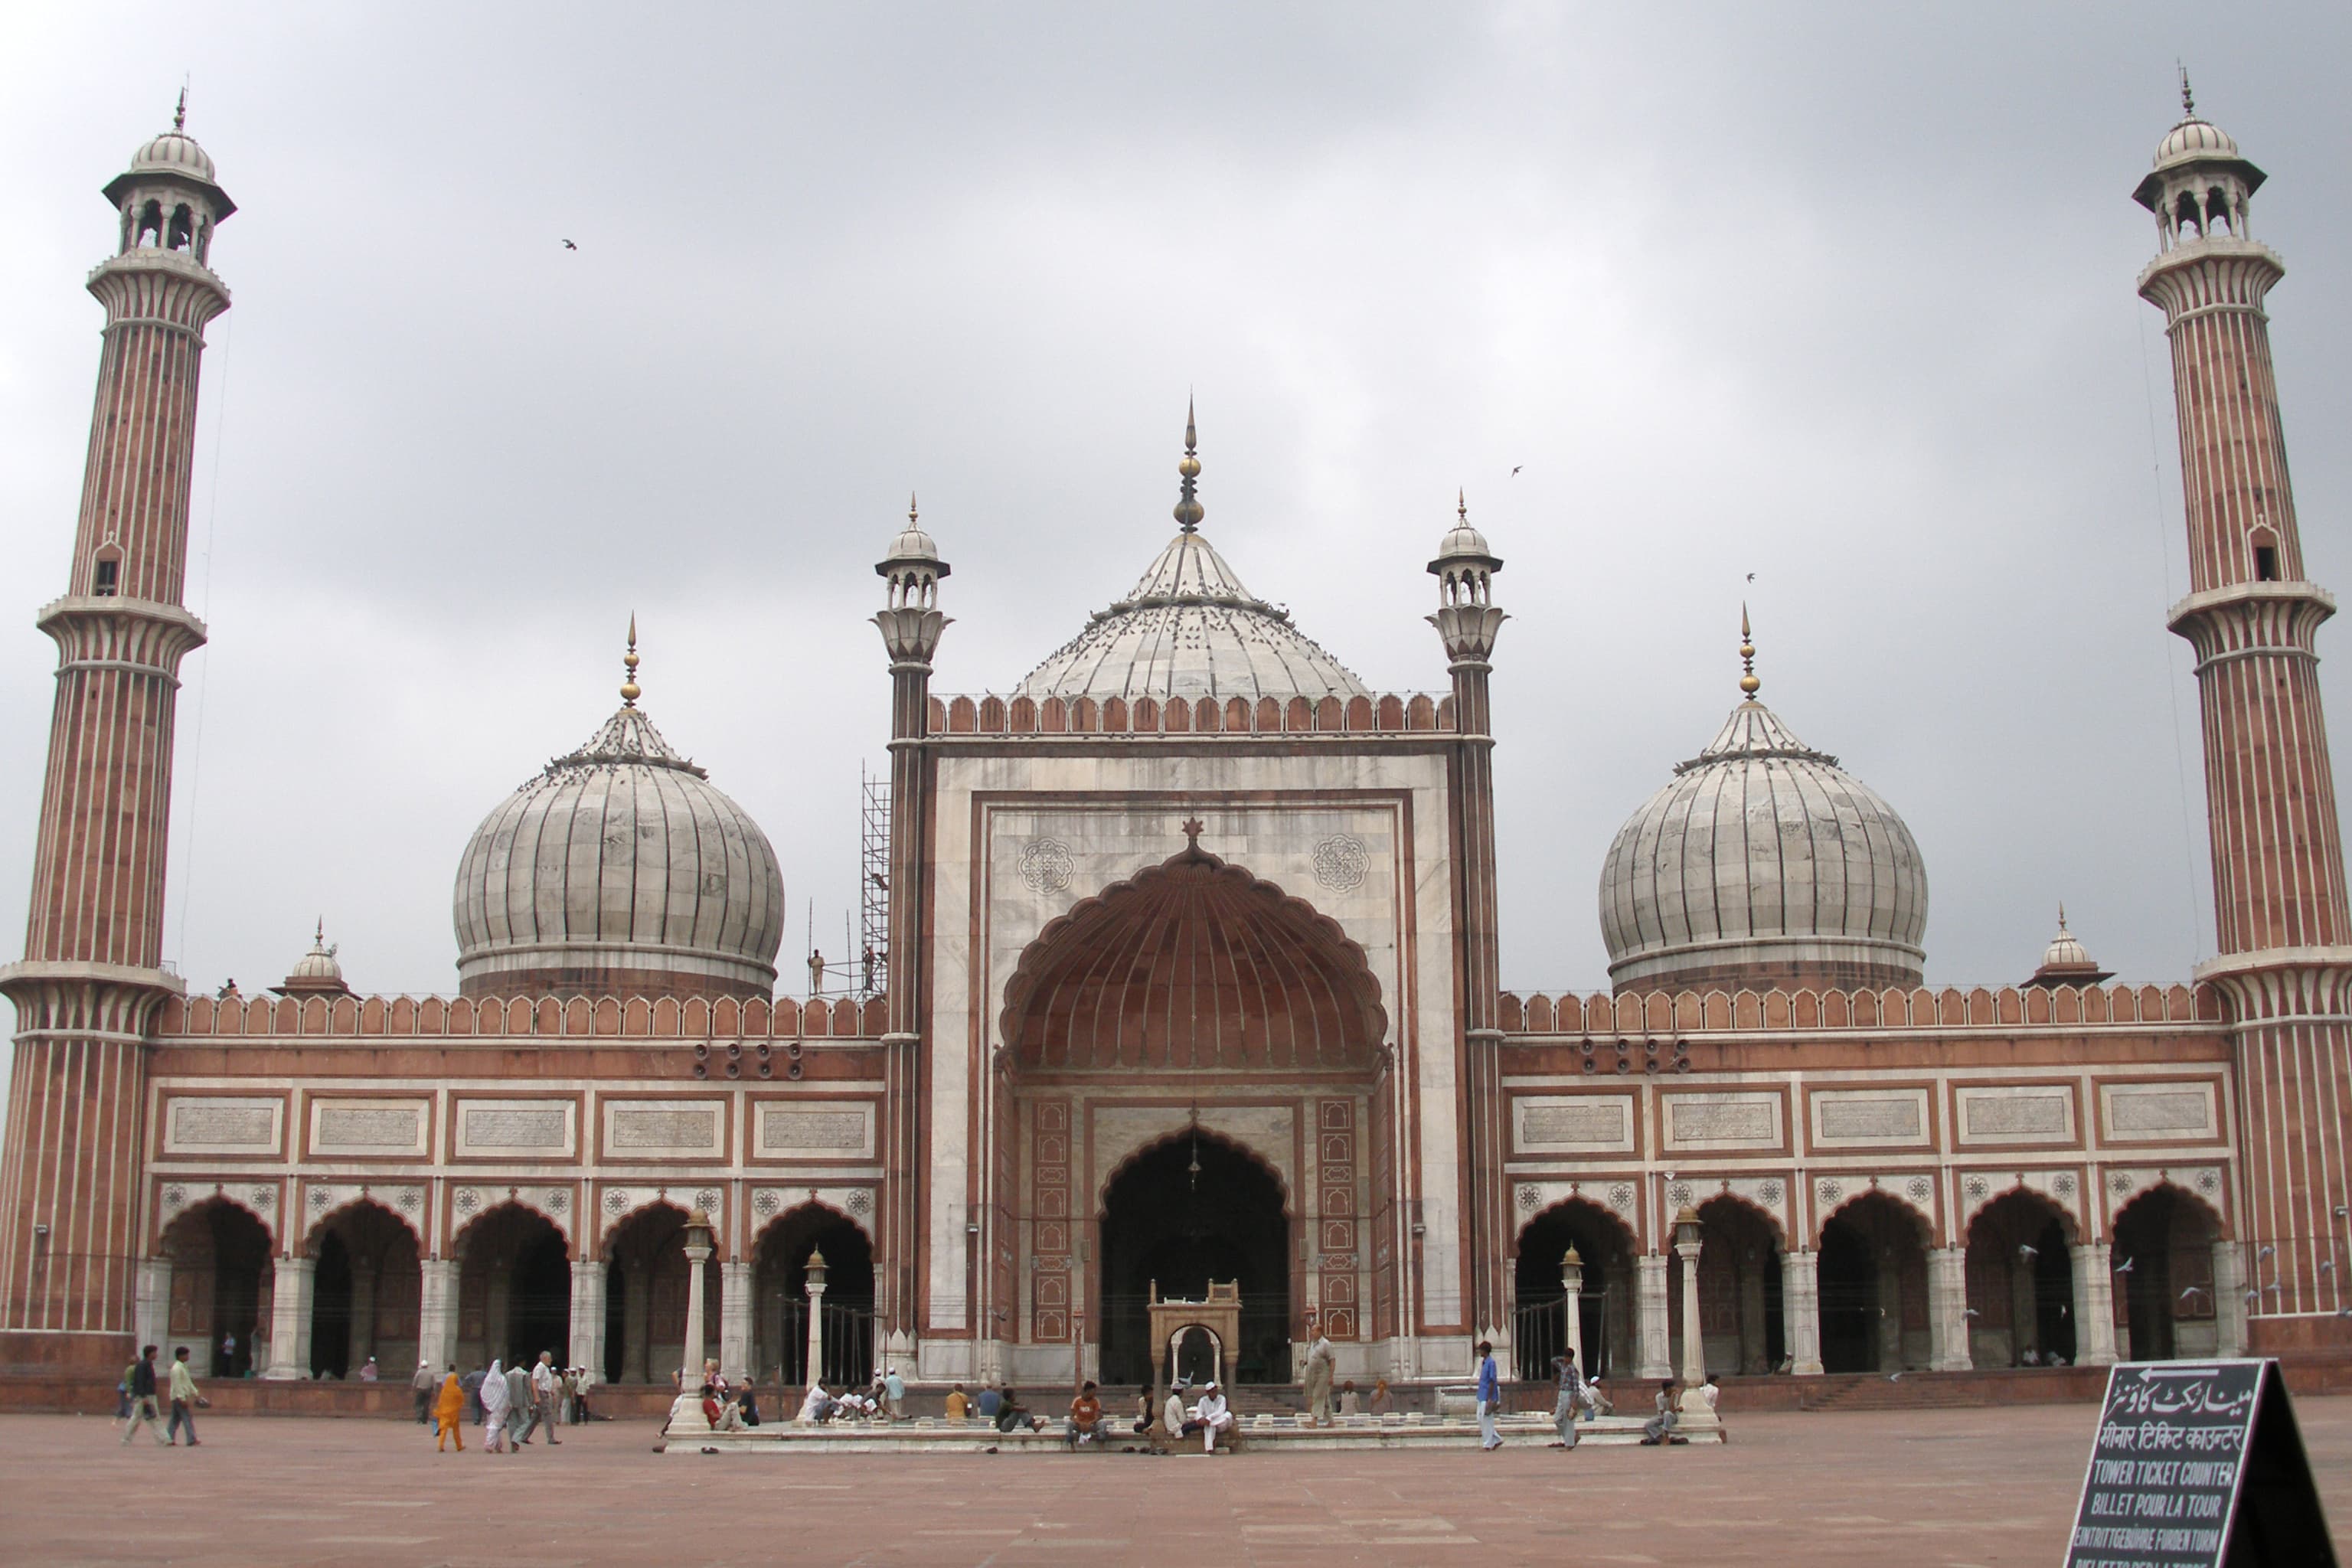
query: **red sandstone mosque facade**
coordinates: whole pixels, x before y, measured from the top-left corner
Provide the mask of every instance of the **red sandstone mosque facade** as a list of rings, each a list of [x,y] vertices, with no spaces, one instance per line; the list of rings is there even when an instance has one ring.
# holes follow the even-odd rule
[[[1761,702],[1751,663],[1730,716],[1608,847],[1601,890],[1612,994],[1518,996],[1499,986],[1489,689],[1502,563],[1460,511],[1433,560],[1443,694],[1377,694],[1244,584],[1207,540],[1189,427],[1173,536],[1138,582],[1004,697],[934,694],[947,563],[912,510],[878,568],[892,707],[887,983],[845,997],[777,995],[783,876],[768,838],[640,709],[634,637],[619,710],[489,814],[458,863],[456,995],[355,995],[323,939],[271,995],[190,995],[160,960],[177,668],[208,632],[183,605],[192,431],[205,328],[230,301],[211,264],[215,227],[235,211],[203,149],[175,121],[107,186],[119,247],[89,280],[107,316],[81,513],[66,590],[39,614],[61,650],[25,960],[0,972],[17,1025],[0,1190],[0,1373],[116,1369],[134,1342],[198,1342],[218,1370],[285,1377],[553,1350],[618,1382],[665,1380],[698,1317],[708,1354],[763,1377],[857,1376],[887,1359],[924,1381],[1149,1376],[1147,1300],[1234,1279],[1244,1304],[1229,1363],[1244,1381],[1288,1382],[1318,1332],[1353,1378],[1457,1379],[1484,1336],[1534,1370],[1566,1342],[1610,1373],[1888,1372],[2345,1344],[2352,937],[2313,643],[2334,600],[2305,578],[2263,311],[2283,266],[2247,229],[2262,173],[2188,103],[2136,194],[2160,230],[2139,292],[2165,312],[2173,349],[2193,584],[2169,622],[2198,653],[2220,956],[2169,984],[2112,985],[2064,927],[2028,984],[1925,987],[1926,868],[1900,816]]]

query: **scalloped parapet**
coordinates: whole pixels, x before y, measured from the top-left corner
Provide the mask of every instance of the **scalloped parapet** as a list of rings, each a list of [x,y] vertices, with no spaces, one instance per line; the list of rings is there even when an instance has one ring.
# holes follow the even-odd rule
[[[1718,990],[1639,994],[1502,994],[1500,1018],[1504,1033],[1527,1036],[1651,1035],[1713,1032],[2072,1028],[2087,1026],[2220,1025],[2222,1019],[2219,998],[2211,988],[2176,984],[2158,985],[1903,988],[1817,991],[1730,992]]]
[[[1454,729],[1454,700],[1450,695],[1403,693],[1369,697],[1276,698],[1109,699],[982,695],[935,696],[929,699],[929,732],[935,736],[1034,734],[1073,737],[1134,734],[1250,735],[1340,732],[1374,734],[1452,733]]]
[[[163,1009],[157,1032],[163,1042],[238,1037],[535,1037],[585,1039],[620,1037],[697,1039],[715,1037],[878,1040],[887,1025],[883,998],[822,1000],[591,996],[483,997],[347,996],[174,998]]]

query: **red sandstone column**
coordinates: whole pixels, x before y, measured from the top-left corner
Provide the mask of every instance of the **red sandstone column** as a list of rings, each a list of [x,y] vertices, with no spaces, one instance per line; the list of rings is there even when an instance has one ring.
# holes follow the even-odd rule
[[[2197,651],[2219,956],[2198,971],[2224,995],[2239,1060],[2240,1236],[2247,1258],[2251,1342],[2258,1351],[2352,1342],[2337,1310],[2352,1299],[2344,1289],[2347,1135],[2352,1135],[2352,952],[2339,823],[2318,685],[2315,630],[2336,610],[2332,595],[2305,580],[2263,304],[2284,268],[2246,228],[2251,197],[2265,177],[2219,129],[2197,117],[2184,89],[2184,113],[2134,195],[2158,216],[2161,251],[2139,277],[2139,293],[2165,311],[2172,351],[2189,545],[2190,593],[2171,609],[2169,626]]]
[[[1508,1336],[1512,1326],[1508,1264],[1513,1238],[1505,1165],[1508,1142],[1497,1058],[1501,1045],[1491,723],[1489,714],[1490,657],[1505,614],[1491,604],[1491,575],[1502,568],[1457,499],[1457,525],[1447,532],[1427,570],[1441,580],[1441,606],[1428,620],[1438,630],[1449,658],[1457,739],[1450,769],[1454,800],[1450,821],[1457,890],[1455,950],[1465,1102],[1470,1118],[1465,1146],[1465,1214],[1471,1294],[1463,1321],[1474,1332]]]
[[[120,216],[120,253],[93,270],[88,285],[107,313],[81,507],[65,595],[42,608],[38,624],[60,647],[24,962],[0,971],[0,988],[16,1005],[17,1026],[5,1156],[0,1156],[0,1370],[112,1368],[126,1358],[139,1259],[146,1039],[157,1009],[181,984],[160,968],[166,837],[179,662],[205,640],[204,627],[182,605],[203,328],[230,304],[227,289],[206,266],[214,227],[235,208],[213,180],[212,161],[176,126],[148,142],[104,192]]]
[[[918,1335],[930,1314],[919,1310],[925,1188],[923,1035],[925,899],[929,855],[931,760],[926,746],[931,660],[949,620],[936,608],[938,582],[951,571],[921,528],[911,499],[907,525],[876,570],[888,584],[887,606],[874,617],[886,643],[893,687],[887,1008],[884,1158],[887,1187],[878,1219],[877,1280],[884,1298],[877,1302],[887,1331]],[[962,1321],[972,1321],[969,1303]]]

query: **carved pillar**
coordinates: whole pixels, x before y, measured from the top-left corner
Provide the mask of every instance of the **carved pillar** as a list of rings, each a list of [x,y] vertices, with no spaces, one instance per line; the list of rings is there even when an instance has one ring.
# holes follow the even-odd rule
[[[1635,1258],[1636,1320],[1636,1376],[1645,1380],[1664,1380],[1675,1375],[1670,1357],[1667,1258],[1661,1253]]]
[[[711,1229],[708,1215],[700,1209],[695,1210],[685,1231],[684,1251],[688,1261],[688,1285],[681,1367],[677,1390],[666,1431],[673,1437],[709,1434],[711,1429],[702,1409],[700,1395],[705,1352],[703,1290],[704,1269],[712,1253]]]
[[[263,1375],[269,1380],[297,1380],[310,1377],[310,1327],[314,1303],[315,1258],[280,1258],[275,1261],[270,1362]]]
[[[1682,1265],[1683,1342],[1679,1375],[1692,1389],[1704,1383],[1706,1374],[1698,1281],[1698,1259],[1702,1247],[1699,1220],[1692,1208],[1685,1207],[1676,1217],[1674,1253]]]
[[[1782,1254],[1782,1278],[1784,1321],[1793,1375],[1821,1375],[1823,1370],[1821,1355],[1818,1253],[1811,1249],[1798,1249]]]
[[[2069,1248],[2074,1275],[2073,1290],[2076,1332],[2075,1363],[2081,1365],[2105,1365],[2116,1360],[2113,1305],[2114,1280],[2109,1243],[2076,1244]]]
[[[1939,1247],[1930,1249],[1927,1256],[1930,1365],[1937,1371],[1967,1371],[1973,1367],[1968,1331],[1964,1247]],[[1899,1308],[1892,1316],[1899,1327]]]

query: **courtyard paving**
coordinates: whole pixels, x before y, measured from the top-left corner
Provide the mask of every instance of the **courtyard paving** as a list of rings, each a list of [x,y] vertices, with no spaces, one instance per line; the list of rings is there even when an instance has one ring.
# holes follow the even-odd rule
[[[1307,1453],[1152,1458],[1113,1452],[1064,1458],[820,1456],[798,1459],[653,1455],[650,1423],[615,1422],[576,1430],[552,1453],[535,1445],[511,1458],[468,1451],[436,1457],[429,1433],[392,1421],[207,1416],[199,1449],[123,1448],[112,1426],[86,1416],[0,1416],[0,1563],[261,1568],[288,1564],[557,1568],[591,1564],[898,1564],[919,1565],[1198,1562],[1262,1565],[1346,1563],[1609,1563],[1942,1568],[2060,1563],[2097,1407],[2087,1405],[1733,1417],[1727,1447],[1354,1455]],[[2297,1407],[2342,1557],[2352,1557],[2352,1399],[2307,1399]]]

